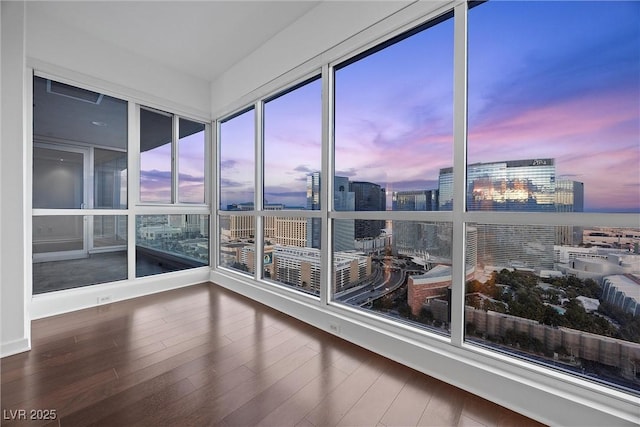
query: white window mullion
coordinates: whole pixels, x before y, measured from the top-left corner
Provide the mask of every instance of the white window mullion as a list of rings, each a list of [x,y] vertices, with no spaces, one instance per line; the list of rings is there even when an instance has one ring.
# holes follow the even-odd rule
[[[140,200],[140,106],[132,102],[128,102],[128,168],[127,211],[122,212],[128,214],[127,227],[128,278],[131,280],[135,278],[136,274],[136,214]]]
[[[255,258],[254,262],[255,266],[254,278],[257,280],[262,279],[263,273],[264,236],[263,217],[259,214],[263,211],[264,195],[264,102],[260,101],[255,104],[254,116],[255,120],[255,189],[254,199],[255,229],[254,243],[255,245]]]
[[[212,131],[212,123],[205,123],[204,140],[204,184],[205,188],[204,195],[204,204],[211,207],[214,199],[212,190],[212,183],[214,180],[212,176],[213,171],[218,169],[214,167],[217,157],[213,149],[216,139],[214,139],[216,133]],[[214,212],[212,208],[210,212]]]
[[[172,115],[172,142],[171,151],[172,155],[171,162],[171,174],[172,186],[171,195],[171,203],[175,204],[179,202],[178,195],[178,183],[179,185],[178,176],[178,158],[179,154],[178,150],[179,130],[179,117],[176,115]]]
[[[333,108],[334,104],[333,81],[333,69],[325,64],[322,68],[322,134],[321,138],[322,150],[320,182],[321,218],[321,241],[320,260],[322,268],[320,274],[320,299],[321,305],[326,305],[330,300],[332,292],[333,274],[333,263],[331,239],[332,228],[330,224],[329,212],[333,210],[333,197],[329,197],[329,190],[333,188],[333,177],[334,173],[333,156],[334,151],[333,136]]]
[[[219,267],[219,247],[220,243],[219,232],[219,204],[220,196],[219,163],[220,156],[219,137],[220,121],[214,121],[211,125],[207,127],[209,137],[207,138],[208,146],[205,151],[206,155],[205,169],[206,173],[206,178],[205,189],[208,200],[204,200],[210,205],[209,242],[210,266],[213,269]]]
[[[465,265],[465,229],[464,216],[466,208],[466,169],[467,105],[467,2],[456,5],[454,12],[454,133],[453,172],[454,176],[453,219],[452,266],[452,279],[450,309],[451,318],[450,329],[452,345],[462,346],[464,339],[464,311],[466,266]]]

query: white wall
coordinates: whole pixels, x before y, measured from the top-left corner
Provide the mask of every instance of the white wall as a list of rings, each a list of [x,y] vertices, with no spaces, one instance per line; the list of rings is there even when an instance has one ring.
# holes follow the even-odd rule
[[[72,80],[77,72],[88,84],[93,80],[107,82],[109,87],[149,106],[171,110],[176,113],[186,114],[201,119],[208,119],[210,115],[210,86],[208,82],[156,63],[86,34],[80,34],[67,27],[58,24],[38,10],[39,2],[27,2],[26,53],[29,65],[36,69],[44,68],[55,73],[57,68]]]
[[[2,198],[0,225],[2,232],[1,242],[2,266],[0,270],[1,302],[1,355],[23,350],[29,346],[30,332],[28,325],[28,307],[26,303],[25,274],[26,270],[24,228],[26,219],[30,217],[27,213],[23,178],[25,174],[26,159],[22,144],[26,128],[26,104],[24,94],[25,89],[24,34],[25,11],[23,2],[2,2],[1,7],[1,51],[2,55],[1,76],[1,111],[2,121],[0,147]]]

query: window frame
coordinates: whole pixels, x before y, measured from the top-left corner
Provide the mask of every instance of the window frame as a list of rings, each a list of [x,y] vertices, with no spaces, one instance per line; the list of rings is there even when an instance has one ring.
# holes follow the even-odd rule
[[[262,147],[261,116],[263,103],[296,82],[312,68],[320,67],[322,75],[322,174],[333,177],[335,147],[333,138],[334,86],[335,67],[355,60],[369,50],[393,41],[397,37],[420,26],[425,26],[445,13],[453,11],[454,29],[453,171],[453,183],[454,201],[452,211],[410,212],[353,212],[335,211],[333,204],[333,179],[327,181],[321,190],[322,206],[318,212],[322,221],[322,285],[319,300],[313,303],[320,309],[338,317],[342,316],[366,327],[387,331],[403,340],[421,343],[455,354],[475,355],[480,359],[487,358],[496,369],[512,372],[514,368],[524,370],[532,375],[542,375],[546,379],[556,380],[592,392],[601,393],[624,400],[633,397],[614,388],[588,381],[584,378],[555,371],[538,364],[482,347],[465,340],[465,243],[467,226],[478,223],[487,224],[525,225],[541,223],[552,226],[604,226],[637,228],[637,213],[538,212],[487,212],[467,210],[467,105],[468,101],[467,70],[468,45],[467,40],[468,10],[484,2],[449,2],[443,6],[433,7],[418,18],[400,19],[390,29],[382,25],[383,29],[355,40],[350,40],[311,61],[296,68],[265,86],[250,93],[237,101],[239,111],[256,108],[256,152],[255,211],[242,214],[252,216],[256,219],[256,259],[260,260],[262,241],[262,218],[270,216],[283,216],[282,211],[275,215],[262,211],[263,183],[261,179],[263,168],[260,151]],[[331,241],[333,220],[356,219],[391,219],[436,222],[449,222],[453,223],[452,271],[451,336],[444,338],[426,330],[402,324],[334,302],[330,296],[333,283],[330,279],[333,266]],[[281,297],[307,304],[310,299],[292,292],[289,288],[276,286],[270,291]],[[246,276],[240,278],[244,286],[262,287],[261,273],[255,273],[248,282]],[[211,269],[233,278],[236,273],[220,265],[217,255]],[[235,114],[222,112],[214,122],[219,136],[219,124]],[[216,204],[213,213],[217,229],[219,217],[229,215]],[[215,186],[219,192],[219,175]],[[300,216],[294,210],[290,216]],[[214,251],[219,251],[219,245],[214,245]]]
[[[137,178],[136,205],[141,206],[177,206],[188,207],[211,206],[211,179],[209,178],[211,169],[211,124],[199,119],[195,119],[181,114],[169,112],[144,105],[136,104],[136,113],[139,139],[141,138],[140,131],[140,111],[145,110],[162,116],[171,117],[172,121],[171,154],[170,165],[171,163],[171,202],[165,202],[141,201],[141,161],[142,153],[140,150],[140,141],[138,138],[138,143],[136,152],[137,156]],[[202,203],[195,203],[179,202],[179,125],[180,119],[204,125],[204,166],[203,170],[204,176],[204,199]]]
[[[84,244],[89,253],[99,253],[115,249],[127,249],[127,275],[124,279],[113,282],[102,282],[64,290],[33,294],[32,260],[29,264],[29,295],[33,296],[39,307],[51,298],[60,298],[61,292],[69,296],[80,295],[97,286],[119,286],[124,283],[144,283],[150,280],[157,280],[158,275],[136,277],[136,229],[135,220],[137,215],[172,214],[194,214],[207,215],[209,219],[209,264],[203,267],[197,267],[189,270],[210,270],[212,265],[211,257],[213,244],[211,233],[212,216],[210,203],[213,198],[211,173],[212,167],[211,156],[212,138],[210,121],[195,111],[184,111],[177,105],[166,108],[176,112],[168,113],[157,107],[163,104],[163,100],[141,99],[127,89],[107,82],[90,79],[67,70],[62,70],[37,62],[33,68],[27,68],[27,73],[31,78],[28,96],[33,102],[33,78],[38,77],[81,89],[116,98],[126,103],[127,128],[126,135],[126,149],[113,149],[118,152],[127,152],[127,201],[126,208],[95,208],[93,199],[95,187],[94,178],[94,147],[85,149],[89,154],[85,161],[88,171],[90,182],[84,183],[84,191],[87,201],[85,207],[70,209],[41,209],[32,207],[33,185],[33,154],[34,146],[54,146],[58,145],[55,141],[35,140],[32,130],[28,133],[26,154],[27,160],[27,178],[25,182],[28,189],[30,214],[26,225],[29,261],[34,257],[32,246],[33,226],[32,219],[36,217],[69,216],[99,217],[101,216],[126,217],[127,244],[109,247],[93,247],[94,231],[93,222],[89,221],[86,233],[87,240]],[[174,120],[184,119],[204,125],[204,203],[140,203],[140,108],[175,116]],[[33,123],[33,109],[29,108],[27,117]],[[175,146],[178,140],[177,125],[174,134],[176,141],[172,142]],[[164,105],[172,105],[168,102]]]

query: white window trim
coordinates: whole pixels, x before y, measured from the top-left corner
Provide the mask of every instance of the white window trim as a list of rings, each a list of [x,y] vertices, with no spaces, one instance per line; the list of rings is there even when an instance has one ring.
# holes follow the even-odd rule
[[[541,223],[545,225],[606,226],[638,228],[638,214],[467,212],[465,193],[467,120],[466,115],[467,92],[466,77],[468,3],[459,0],[442,4],[415,3],[280,77],[240,98],[230,108],[213,115],[223,119],[215,121],[219,144],[219,122],[232,115],[231,111],[242,111],[291,85],[318,67],[322,68],[323,90],[322,127],[322,174],[330,177],[333,170],[333,66],[388,39],[454,8],[454,185],[456,197],[452,212],[422,212],[418,215],[399,212],[333,212],[331,193],[332,180],[322,186],[322,208],[309,216],[320,214],[322,221],[323,285],[319,301],[281,286],[264,286],[257,275],[251,281],[247,276],[219,266],[217,256],[212,258],[211,281],[255,299],[327,331],[510,408],[549,424],[584,424],[637,423],[640,398],[609,387],[464,342],[464,285],[454,286],[452,298],[452,318],[450,339],[342,305],[331,303],[329,294],[332,266],[330,242],[332,219],[362,218],[367,219],[414,219],[422,221],[453,221],[453,262],[460,267],[453,270],[453,283],[464,284],[464,260],[465,228],[467,223],[489,223],[523,225]],[[217,234],[219,217],[235,214],[218,209],[219,177],[216,173],[213,209]],[[259,218],[271,215],[258,211],[242,213]],[[256,177],[263,173],[263,165],[256,161]],[[425,365],[424,359],[435,358],[430,366]],[[469,375],[468,367],[473,367],[474,374]],[[256,154],[260,148],[256,137]],[[534,409],[530,401],[539,402]],[[260,188],[256,179],[256,195]]]

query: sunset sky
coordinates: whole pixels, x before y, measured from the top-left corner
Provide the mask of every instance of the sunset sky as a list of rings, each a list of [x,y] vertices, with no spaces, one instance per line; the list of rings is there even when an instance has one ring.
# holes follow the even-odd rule
[[[204,203],[205,188],[204,190],[205,132],[201,131],[179,139],[178,144],[179,173],[178,190],[178,198],[181,203]],[[171,203],[171,184],[172,180],[171,163],[171,141],[150,150],[141,153],[140,175],[141,179],[141,202]]]
[[[519,2],[489,1],[469,11],[469,84],[468,163],[535,158],[556,158],[556,175],[585,183],[585,211],[614,212],[640,212],[640,6],[640,2]],[[389,191],[436,189],[439,169],[452,166],[453,90],[453,23],[450,19],[335,72],[335,115],[336,175],[378,183]],[[316,81],[265,105],[265,200],[305,207],[306,174],[320,168],[320,81]],[[222,208],[228,203],[252,201],[253,169],[253,116],[251,112],[222,124]]]

